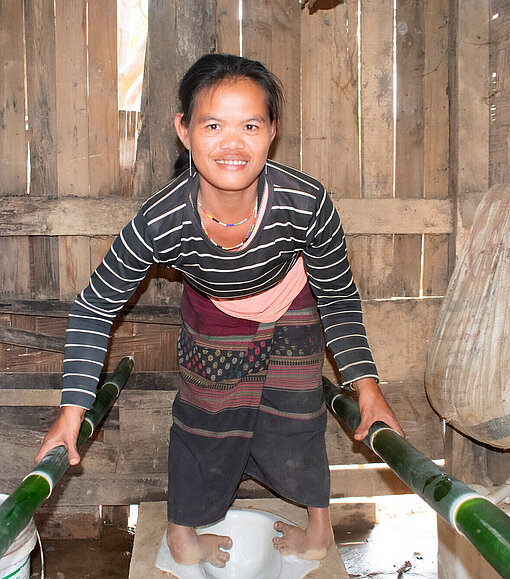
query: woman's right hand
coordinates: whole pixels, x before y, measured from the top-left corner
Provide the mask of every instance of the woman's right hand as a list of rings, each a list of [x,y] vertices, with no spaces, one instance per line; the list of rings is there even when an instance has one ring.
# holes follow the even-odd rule
[[[47,452],[48,453],[53,448],[64,445],[68,453],[68,458],[70,465],[77,465],[80,461],[80,457],[77,450],[76,442],[81,424],[86,410],[77,406],[63,406],[60,411],[60,415],[50,428],[37,455],[33,461],[37,465]]]

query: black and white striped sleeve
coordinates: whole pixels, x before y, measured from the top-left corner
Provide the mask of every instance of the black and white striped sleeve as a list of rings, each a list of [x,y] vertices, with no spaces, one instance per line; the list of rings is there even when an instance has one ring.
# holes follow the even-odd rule
[[[143,214],[140,212],[122,231],[113,243],[108,253],[92,275],[89,284],[77,297],[71,308],[68,320],[61,405],[73,405],[89,409],[93,405],[100,372],[102,368],[113,321],[118,313],[144,278],[154,259],[153,241],[150,237]]]
[[[323,189],[318,196],[316,212],[307,233],[307,246],[303,256],[311,288],[316,296],[319,310],[325,331],[326,343],[332,352],[342,377],[342,383],[345,387],[359,378],[372,377],[378,380],[377,371],[368,342],[364,325],[360,297],[352,275],[348,260],[345,237],[338,213],[327,193]]]

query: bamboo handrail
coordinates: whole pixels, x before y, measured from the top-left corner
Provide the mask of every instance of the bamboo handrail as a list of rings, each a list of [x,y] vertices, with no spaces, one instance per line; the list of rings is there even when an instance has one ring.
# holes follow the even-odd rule
[[[23,530],[35,513],[37,509],[51,494],[54,487],[63,475],[69,466],[66,447],[59,446],[49,451],[16,489],[0,505],[0,558],[4,555],[18,534]],[[98,393],[92,409],[86,412],[78,434],[77,445],[78,451],[92,434],[116,399],[123,388],[132,370],[134,363],[133,358],[129,356],[121,359],[114,372],[106,378],[104,385]]]
[[[484,497],[480,495],[464,483],[443,470],[383,422],[376,422],[370,429],[364,443],[388,464],[388,465],[412,491],[418,495],[447,522],[470,541],[481,554],[503,578],[510,578],[510,517]],[[360,423],[361,418],[358,405],[354,399],[343,393],[327,379],[323,376],[323,385],[326,402],[333,412],[354,432]]]

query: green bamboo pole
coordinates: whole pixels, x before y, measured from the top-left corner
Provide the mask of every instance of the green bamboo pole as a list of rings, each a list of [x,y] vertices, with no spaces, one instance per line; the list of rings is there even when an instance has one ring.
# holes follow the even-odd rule
[[[35,513],[37,509],[51,494],[54,487],[66,471],[69,465],[65,446],[59,446],[49,451],[31,472],[15,490],[0,506],[0,558],[4,555],[18,534],[23,530]],[[98,393],[92,409],[86,412],[78,434],[77,445],[78,451],[92,434],[122,390],[134,366],[134,359],[129,356],[121,359],[114,372],[106,378],[104,385]]]
[[[444,471],[383,422],[376,422],[370,429],[367,436],[364,440],[365,444],[381,457],[402,480],[447,522],[467,538],[502,577],[510,579],[510,517],[464,483]],[[353,432],[357,429],[361,419],[358,405],[355,400],[343,393],[323,376],[323,384],[326,401],[334,413],[340,417]]]

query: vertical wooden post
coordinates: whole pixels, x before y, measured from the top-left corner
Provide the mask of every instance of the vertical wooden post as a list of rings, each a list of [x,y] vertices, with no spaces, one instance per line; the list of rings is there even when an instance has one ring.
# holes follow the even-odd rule
[[[135,168],[134,194],[145,198],[165,185],[173,176],[174,164],[180,150],[173,126],[173,118],[177,111],[177,92],[179,80],[191,64],[202,55],[213,51],[215,46],[216,28],[216,0],[202,0],[192,3],[176,0],[153,0],[149,5],[149,12],[147,54],[144,76],[144,92],[142,96],[142,124]]]
[[[478,202],[489,187],[489,27],[490,20],[489,0],[450,0],[449,58],[450,134],[450,194],[454,200],[456,213],[456,240],[454,252],[458,256],[464,245]],[[439,578],[462,576],[468,579],[481,577],[494,578],[499,576],[469,544],[466,540],[441,522],[438,526],[439,544]],[[447,427],[446,441],[446,469],[467,483],[487,485],[492,484],[488,469],[488,456],[495,453],[484,445],[475,442]]]
[[[0,52],[2,63],[0,70],[0,162],[1,171],[0,196],[25,195],[27,191],[27,140],[25,126],[25,103],[23,43],[23,0],[2,0],[0,4]],[[18,237],[0,237],[0,286],[4,293],[20,296],[28,296],[29,288],[29,251],[27,239]]]

